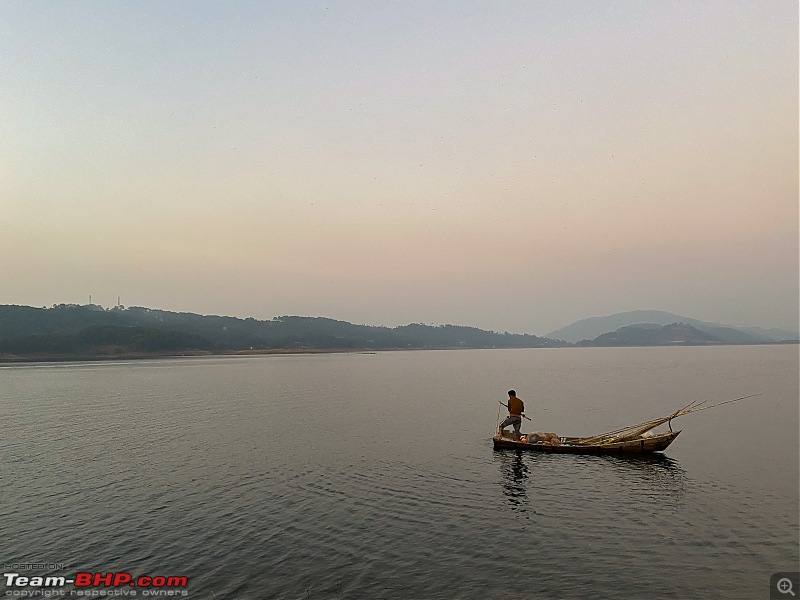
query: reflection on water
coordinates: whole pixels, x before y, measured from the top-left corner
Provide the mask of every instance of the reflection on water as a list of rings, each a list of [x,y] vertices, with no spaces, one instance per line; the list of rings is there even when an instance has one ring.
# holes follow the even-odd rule
[[[620,457],[602,456],[592,457],[604,468],[619,479],[620,484],[629,486],[631,490],[638,494],[642,500],[648,500],[662,503],[675,504],[684,497],[686,489],[686,473],[677,460],[662,454],[653,454],[637,457]]]
[[[500,470],[500,484],[509,509],[524,512],[530,509],[531,495],[537,490],[544,494],[549,490],[563,489],[565,482],[579,480],[591,482],[596,486],[597,500],[614,502],[622,497],[639,505],[657,503],[666,507],[679,505],[686,493],[687,477],[684,469],[677,460],[662,454],[628,457],[595,455],[564,455],[527,452],[516,449],[498,449],[493,453]]]
[[[502,478],[501,483],[504,495],[509,503],[511,510],[515,510],[526,511],[529,503],[526,489],[527,483],[526,481],[529,477],[529,467],[525,463],[522,451],[518,450],[496,452],[495,457],[499,461]]]

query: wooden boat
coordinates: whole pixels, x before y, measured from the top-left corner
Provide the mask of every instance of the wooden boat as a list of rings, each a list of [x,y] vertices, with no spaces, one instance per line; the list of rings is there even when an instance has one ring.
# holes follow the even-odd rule
[[[494,449],[516,449],[552,453],[577,454],[614,454],[621,455],[644,454],[664,451],[680,433],[680,431],[673,431],[647,436],[643,435],[619,441],[606,441],[590,444],[580,443],[588,438],[569,437],[559,438],[563,445],[557,445],[541,442],[532,443],[514,440],[512,432],[504,431],[504,436],[495,435],[493,439]]]
[[[667,416],[628,426],[594,436],[584,437],[559,437],[556,443],[556,434],[531,434],[531,442],[527,441],[528,436],[523,434],[523,439],[516,441],[512,433],[504,430],[501,435],[494,435],[493,440],[494,449],[514,449],[553,453],[577,454],[634,455],[648,454],[665,450],[681,432],[672,430],[671,421],[677,417],[763,395],[756,393],[706,406],[710,399],[703,401],[695,401]],[[664,424],[669,425],[669,432],[653,433],[654,428]],[[554,442],[544,441],[552,438]],[[500,414],[498,411],[498,427]]]

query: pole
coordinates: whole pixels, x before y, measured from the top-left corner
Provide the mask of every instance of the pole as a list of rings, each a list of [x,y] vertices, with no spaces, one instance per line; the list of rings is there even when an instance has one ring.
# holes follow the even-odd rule
[[[521,416],[526,419],[530,421],[532,421],[533,420],[523,414]],[[498,429],[499,427],[499,414],[500,410],[498,407]],[[500,401],[498,401],[501,405],[507,407],[508,406]]]

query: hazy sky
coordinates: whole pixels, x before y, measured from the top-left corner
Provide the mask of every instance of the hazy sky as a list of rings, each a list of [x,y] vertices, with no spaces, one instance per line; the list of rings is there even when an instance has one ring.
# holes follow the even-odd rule
[[[588,316],[649,307],[731,324],[798,327],[798,4],[793,0],[733,1],[315,2],[218,1],[40,2],[6,0],[0,4],[0,304],[48,305],[64,302],[132,305],[260,318],[289,314],[327,316],[367,324],[450,323],[541,334]]]

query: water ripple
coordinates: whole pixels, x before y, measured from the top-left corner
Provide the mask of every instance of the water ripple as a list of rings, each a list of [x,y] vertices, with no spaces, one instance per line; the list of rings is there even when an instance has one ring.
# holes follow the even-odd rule
[[[188,575],[199,597],[236,598],[506,598],[512,588],[539,598],[582,598],[590,588],[609,598],[703,597],[711,585],[731,598],[748,598],[763,587],[760,578],[797,558],[797,500],[778,485],[767,489],[748,483],[768,458],[739,463],[739,480],[709,474],[693,456],[637,459],[492,451],[486,416],[475,399],[475,413],[465,417],[465,404],[431,405],[424,386],[408,373],[432,373],[430,361],[451,361],[441,371],[465,374],[454,398],[471,398],[485,383],[470,372],[485,373],[495,354],[435,354],[294,359],[285,361],[195,361],[3,368],[0,398],[7,422],[0,444],[0,537],[6,560],[38,559],[69,564],[71,569]],[[395,422],[416,425],[393,429],[373,411],[374,398],[388,388],[403,391],[389,407]],[[513,357],[544,357],[557,375],[561,359],[587,354],[503,354],[502,370]],[[316,412],[296,410],[308,398],[325,398]],[[480,358],[482,369],[466,368],[460,361]],[[448,422],[451,431],[442,432],[427,423]],[[575,365],[566,365],[561,373],[576,373]],[[376,376],[362,367],[367,358]]]

